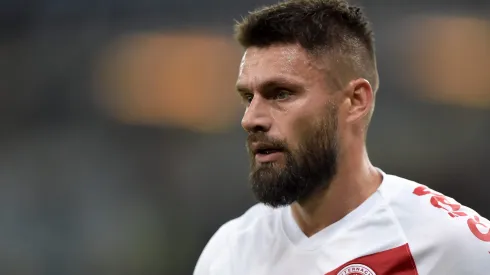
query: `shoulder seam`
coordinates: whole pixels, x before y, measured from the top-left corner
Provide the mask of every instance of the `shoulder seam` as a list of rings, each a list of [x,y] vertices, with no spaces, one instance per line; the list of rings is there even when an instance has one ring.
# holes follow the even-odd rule
[[[409,239],[402,226],[397,216],[389,203],[387,203],[387,207],[390,214],[392,216],[391,219],[395,222],[407,245],[407,249],[410,256],[410,261],[412,266],[417,274],[419,274],[418,272],[417,265],[413,256],[410,250],[410,243]],[[386,198],[382,195],[384,201],[387,202]]]
[[[408,247],[407,248],[408,251],[410,256],[411,264],[413,267],[416,273],[419,274],[418,272],[417,265],[413,256],[410,250],[410,242],[408,237],[405,231],[391,205],[390,200],[389,200],[385,197],[383,193],[380,194],[383,199],[384,203],[386,204],[387,208],[390,213],[391,218],[398,228],[404,239]],[[398,189],[396,193],[397,196],[400,191],[402,190]]]
[[[397,226],[404,238],[407,243],[408,244],[409,244],[409,240],[397,216],[393,210],[389,200],[385,197],[383,193],[380,192],[381,197],[382,197],[384,202],[387,207],[389,212],[390,212],[391,219],[395,222]],[[397,190],[397,193],[401,192],[399,191],[401,190]]]

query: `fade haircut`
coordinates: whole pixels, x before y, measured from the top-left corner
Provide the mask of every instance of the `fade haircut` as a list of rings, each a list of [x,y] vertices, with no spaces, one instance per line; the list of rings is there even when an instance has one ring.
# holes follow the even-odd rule
[[[284,44],[298,44],[314,57],[319,57],[325,54],[329,56],[331,61],[336,63],[332,66],[334,70],[339,70],[340,78],[338,84],[344,85],[353,77],[361,77],[366,79],[371,83],[374,93],[378,88],[378,74],[377,70],[374,43],[374,35],[367,19],[360,8],[349,4],[346,0],[288,0],[250,12],[241,22],[237,22],[235,26],[235,36],[238,42],[246,49],[250,47],[265,47]]]

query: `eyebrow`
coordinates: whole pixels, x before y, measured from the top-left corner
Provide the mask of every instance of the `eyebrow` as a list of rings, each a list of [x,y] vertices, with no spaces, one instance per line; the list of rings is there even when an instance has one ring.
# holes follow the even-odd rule
[[[273,88],[280,87],[282,86],[286,88],[300,90],[298,89],[302,89],[302,85],[298,82],[289,80],[282,78],[271,78],[264,82],[259,85],[258,89],[261,90],[267,90]],[[237,92],[241,94],[246,93],[252,92],[253,91],[241,83],[237,83],[236,88]]]

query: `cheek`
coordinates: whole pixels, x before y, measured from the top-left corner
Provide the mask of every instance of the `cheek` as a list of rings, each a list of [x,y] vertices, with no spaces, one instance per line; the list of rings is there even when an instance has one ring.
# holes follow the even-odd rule
[[[270,114],[276,126],[276,131],[279,138],[286,141],[291,150],[297,149],[299,144],[304,141],[307,136],[311,135],[317,124],[319,124],[320,120],[325,118],[328,107],[321,103],[325,100],[315,100],[311,97],[306,97],[297,100],[280,109],[272,109]]]
[[[303,135],[308,133],[312,131],[314,127],[320,125],[326,118],[327,113],[329,107],[321,103],[325,99],[318,100],[314,100],[310,99],[302,104],[294,114],[294,119],[291,119],[291,127],[293,127],[298,134]]]
[[[311,134],[314,126],[312,116],[306,115],[304,113],[300,113],[293,116],[288,116],[281,125],[279,130],[281,135],[286,141],[290,150],[297,150],[300,144],[304,142],[307,137]]]

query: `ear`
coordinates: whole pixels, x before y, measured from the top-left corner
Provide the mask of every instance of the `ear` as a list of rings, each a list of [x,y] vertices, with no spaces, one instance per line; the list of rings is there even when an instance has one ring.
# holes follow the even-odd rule
[[[360,79],[353,80],[346,86],[345,92],[348,110],[347,111],[347,122],[353,122],[361,120],[369,116],[373,107],[374,103],[374,92],[371,85],[368,80],[362,78],[358,78]]]

